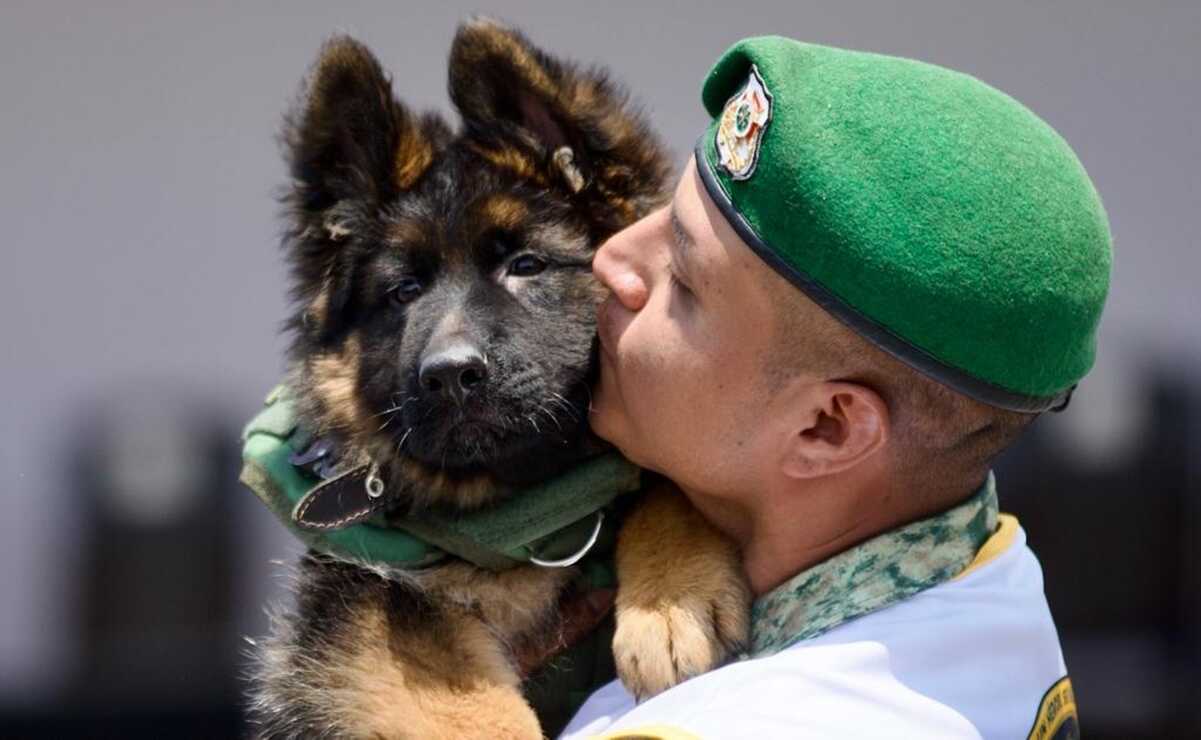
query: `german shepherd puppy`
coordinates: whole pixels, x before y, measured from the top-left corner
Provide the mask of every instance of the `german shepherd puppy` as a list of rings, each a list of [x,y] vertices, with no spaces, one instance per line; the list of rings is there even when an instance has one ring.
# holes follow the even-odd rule
[[[519,33],[488,20],[475,20],[460,27],[450,53],[449,92],[463,125],[455,132],[437,115],[414,115],[394,97],[389,79],[366,47],[343,35],[327,41],[284,125],[282,140],[292,179],[284,198],[296,313],[286,323],[292,335],[287,380],[305,426],[375,461],[395,511],[435,507],[467,510],[495,503],[499,493],[552,477],[599,450],[585,423],[594,362],[595,311],[604,294],[589,270],[594,250],[606,237],[664,203],[668,165],[662,147],[619,90],[598,70],[583,71],[540,52]],[[402,574],[310,554],[300,564],[296,606],[273,621],[273,633],[259,645],[252,681],[252,711],[264,737],[539,738],[543,733],[523,693],[512,648],[554,626],[560,597],[575,571],[525,566],[495,573],[459,560]],[[619,532],[616,661],[622,680],[641,697],[720,664],[746,638],[749,598],[734,551],[672,488],[644,491]]]

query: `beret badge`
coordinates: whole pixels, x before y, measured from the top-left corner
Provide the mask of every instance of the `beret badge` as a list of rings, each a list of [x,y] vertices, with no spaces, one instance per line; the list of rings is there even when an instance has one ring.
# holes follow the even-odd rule
[[[719,165],[733,180],[745,180],[750,178],[754,172],[757,164],[762,137],[771,118],[772,97],[761,77],[756,66],[752,65],[746,82],[743,87],[728,100],[722,112],[715,134],[715,146],[719,160]]]

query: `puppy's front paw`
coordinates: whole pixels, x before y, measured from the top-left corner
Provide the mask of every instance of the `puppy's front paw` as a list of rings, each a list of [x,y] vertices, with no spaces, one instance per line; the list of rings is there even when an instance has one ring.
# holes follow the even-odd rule
[[[649,492],[627,519],[618,538],[617,563],[619,585],[616,607],[616,629],[613,646],[618,674],[627,689],[640,701],[699,674],[717,667],[746,645],[749,629],[750,593],[736,547],[698,514],[676,488],[665,485]]]
[[[689,678],[713,669],[741,650],[745,644],[748,630],[748,597],[742,591],[711,598],[687,598],[680,601],[649,606],[630,606],[619,611],[613,646],[617,670],[624,685],[639,701],[659,693]]]

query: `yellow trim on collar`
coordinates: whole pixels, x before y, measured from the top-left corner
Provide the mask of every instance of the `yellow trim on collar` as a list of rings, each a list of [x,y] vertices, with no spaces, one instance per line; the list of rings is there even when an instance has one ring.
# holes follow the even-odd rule
[[[998,517],[998,528],[980,548],[975,557],[964,570],[951,580],[957,580],[997,558],[1000,554],[1008,550],[1015,540],[1019,524],[1017,518],[1010,514],[1000,513]]]
[[[657,724],[622,730],[613,731],[600,735],[594,736],[589,740],[702,740],[698,736],[679,728]]]

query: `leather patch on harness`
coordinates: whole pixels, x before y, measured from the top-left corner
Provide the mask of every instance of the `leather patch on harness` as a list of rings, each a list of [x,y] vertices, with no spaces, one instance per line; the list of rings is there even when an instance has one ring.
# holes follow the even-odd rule
[[[297,503],[292,512],[292,519],[300,529],[325,531],[340,529],[360,522],[368,518],[384,505],[385,497],[371,495],[367,483],[371,470],[370,466],[362,465],[323,482],[303,496]]]

